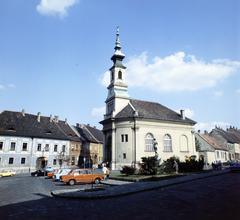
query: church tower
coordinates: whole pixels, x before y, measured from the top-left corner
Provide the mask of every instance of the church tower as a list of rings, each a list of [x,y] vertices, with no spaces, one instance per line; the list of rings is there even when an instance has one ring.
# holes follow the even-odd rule
[[[113,117],[125,107],[129,102],[128,87],[125,80],[125,72],[126,68],[123,64],[122,62],[125,56],[122,52],[121,50],[121,46],[119,36],[119,28],[117,28],[116,37],[115,47],[115,51],[111,59],[113,62],[113,66],[109,69],[110,71],[110,83],[108,87],[107,86],[108,91],[108,95],[106,101],[105,100],[106,106],[106,110],[105,119]]]

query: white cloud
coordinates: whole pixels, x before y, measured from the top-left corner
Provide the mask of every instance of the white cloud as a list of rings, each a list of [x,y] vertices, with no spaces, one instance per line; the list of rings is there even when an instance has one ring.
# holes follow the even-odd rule
[[[213,87],[226,78],[240,69],[240,61],[222,60],[213,60],[208,62],[198,59],[193,55],[188,55],[183,52],[179,52],[165,57],[156,56],[150,63],[148,60],[148,56],[146,51],[138,56],[131,57],[126,64],[127,68],[126,75],[126,79],[129,85],[133,87],[142,87],[146,89],[158,91],[193,91]],[[109,77],[109,72],[105,72],[102,76],[101,80],[103,85],[108,85],[110,76]]]
[[[224,92],[222,91],[215,91],[214,94],[214,96],[219,97],[223,96]]]
[[[97,107],[92,109],[91,114],[92,116],[98,118],[102,118],[105,113],[105,106],[101,106],[103,107]]]
[[[38,4],[36,8],[39,13],[43,15],[56,16],[58,16],[63,17],[67,15],[67,13],[68,9],[79,2],[79,0],[41,0],[39,4]]]
[[[195,126],[195,130],[197,131],[198,130],[204,131],[205,130],[209,132],[210,131],[217,126],[222,128],[225,129],[230,126],[230,124],[226,122],[199,122],[201,123],[197,123]]]
[[[13,89],[17,87],[15,85],[11,83],[12,84],[8,84],[6,85],[0,84],[0,90]]]
[[[7,87],[12,88],[16,88],[15,84],[11,84],[13,83],[9,84],[8,83]]]

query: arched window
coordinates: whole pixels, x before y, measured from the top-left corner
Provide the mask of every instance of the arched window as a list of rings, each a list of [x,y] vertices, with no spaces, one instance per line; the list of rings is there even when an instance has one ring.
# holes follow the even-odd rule
[[[148,133],[145,137],[145,151],[148,152],[153,152],[154,150],[153,142],[154,138],[152,134],[150,133]]]
[[[186,151],[184,152],[188,151],[188,140],[186,136],[184,135],[183,134],[180,138],[180,151]]]
[[[118,73],[118,79],[122,79],[122,72],[120,70]]]
[[[167,152],[171,152],[172,150],[172,140],[170,135],[169,134],[165,134],[167,135],[164,135],[163,143],[164,151]]]

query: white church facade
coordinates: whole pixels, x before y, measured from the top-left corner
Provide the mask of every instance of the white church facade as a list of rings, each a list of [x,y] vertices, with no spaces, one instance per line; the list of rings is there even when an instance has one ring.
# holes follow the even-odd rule
[[[154,146],[157,146],[157,152],[162,162],[172,156],[177,156],[180,160],[184,160],[186,156],[196,155],[195,145],[194,130],[193,126],[197,123],[196,122],[186,117],[183,109],[180,114],[158,103],[133,99],[128,96],[128,86],[125,77],[125,72],[126,68],[122,62],[125,56],[122,52],[119,37],[119,30],[117,33],[115,47],[115,52],[111,59],[113,61],[113,65],[110,69],[110,83],[108,87],[108,95],[106,101],[106,113],[104,116],[104,120],[100,122],[103,126],[104,140],[104,160],[110,162],[112,170],[119,170],[123,165],[134,165],[141,162],[141,157],[155,156]]]

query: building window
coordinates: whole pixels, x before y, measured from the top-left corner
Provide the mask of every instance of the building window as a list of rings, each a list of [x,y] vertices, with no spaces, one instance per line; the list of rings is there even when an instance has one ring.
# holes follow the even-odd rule
[[[65,152],[66,148],[66,146],[64,145],[62,145],[62,152]]]
[[[125,142],[128,142],[128,136],[129,135],[125,134]]]
[[[148,152],[153,152],[154,150],[154,145],[153,147],[154,143],[154,138],[152,134],[148,133],[145,137],[145,151]]]
[[[13,164],[14,160],[15,159],[11,157],[10,159],[9,157],[9,164]]]
[[[54,152],[57,152],[58,145],[54,145]]]
[[[27,151],[27,143],[23,143],[22,150],[23,151]]]
[[[219,158],[220,157],[219,152],[218,150],[217,152],[217,158]]]
[[[164,137],[163,143],[164,151],[165,152],[172,152],[172,140],[170,135],[168,134],[167,133]]]
[[[124,142],[124,135],[122,133],[121,137],[121,141]]]
[[[26,158],[21,158],[21,164],[25,164]]]
[[[57,164],[57,160],[55,159],[53,159],[53,165],[56,165]]]
[[[126,153],[123,153],[123,159],[126,159]]]
[[[0,151],[2,151],[3,147],[3,142],[0,142]]]
[[[38,144],[37,149],[37,151],[41,151],[41,144]]]
[[[15,142],[11,142],[10,152],[11,151],[15,151],[16,142],[15,144]]]
[[[49,144],[46,144],[45,147],[45,151],[48,152],[49,150]]]
[[[186,136],[184,135],[183,134],[180,138],[180,151],[187,152],[188,150],[188,140]]]
[[[122,79],[122,72],[120,70],[118,73],[118,79]]]
[[[75,165],[75,157],[72,157],[71,160],[71,165]]]
[[[128,134],[122,134],[121,137],[121,141],[124,142],[128,142]]]

